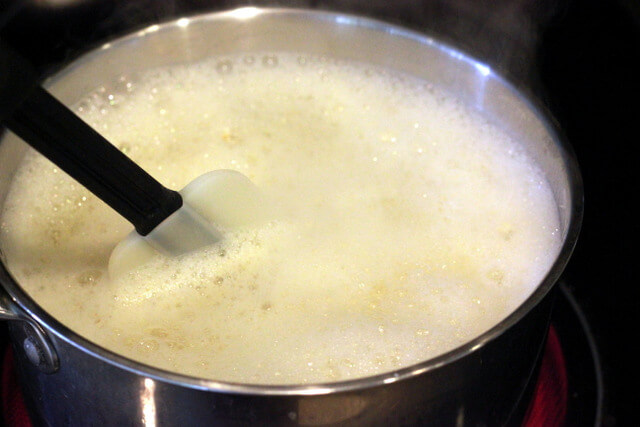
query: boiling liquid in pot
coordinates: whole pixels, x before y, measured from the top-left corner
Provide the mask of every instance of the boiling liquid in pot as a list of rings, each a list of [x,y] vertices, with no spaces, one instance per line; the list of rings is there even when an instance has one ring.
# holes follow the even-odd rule
[[[323,382],[373,375],[417,363],[457,347],[490,328],[516,308],[543,278],[560,248],[557,212],[549,186],[539,170],[510,137],[450,96],[426,82],[366,65],[340,62],[325,58],[278,53],[217,58],[199,64],[155,70],[131,82],[123,76],[112,88],[100,88],[75,105],[75,111],[168,187],[179,188],[211,169],[235,169],[245,174],[264,192],[271,221],[255,226],[229,231],[222,245],[176,259],[159,258],[125,276],[111,281],[106,271],[110,251],[131,229],[128,223],[41,156],[30,151],[15,179],[2,217],[2,242],[11,272],[30,295],[61,322],[99,345],[143,363],[194,376],[234,382],[277,384]]]

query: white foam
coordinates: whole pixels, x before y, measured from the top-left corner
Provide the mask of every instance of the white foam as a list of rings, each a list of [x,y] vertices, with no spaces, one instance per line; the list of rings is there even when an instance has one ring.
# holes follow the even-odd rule
[[[231,230],[223,245],[177,259],[159,258],[114,282],[105,273],[110,250],[130,231],[130,225],[39,155],[29,153],[15,180],[2,217],[2,243],[12,271],[26,291],[62,322],[100,345],[144,363],[205,378],[252,383],[301,383],[331,381],[380,373],[425,360],[465,343],[505,317],[531,293],[551,264],[559,248],[558,221],[552,196],[544,178],[514,141],[448,96],[420,81],[368,66],[286,54],[220,57],[197,65],[152,71],[139,82],[124,81],[98,90],[76,105],[77,112],[168,187],[179,189],[207,170],[236,169],[248,176],[272,202],[273,220],[259,227]]]

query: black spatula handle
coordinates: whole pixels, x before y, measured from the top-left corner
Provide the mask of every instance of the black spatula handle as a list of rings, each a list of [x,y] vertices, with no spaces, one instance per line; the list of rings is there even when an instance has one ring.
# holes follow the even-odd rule
[[[139,234],[146,235],[165,219],[182,206],[182,199],[179,193],[163,186],[66,107],[38,85],[27,84],[13,85],[29,93],[10,94],[16,90],[0,83],[0,98],[18,100],[18,106],[4,107],[5,113],[4,122],[11,130],[123,216],[133,224]],[[26,67],[25,62],[4,46],[0,46],[0,73],[5,74],[5,82],[22,82],[22,76],[34,75],[29,69],[16,69],[17,65]]]

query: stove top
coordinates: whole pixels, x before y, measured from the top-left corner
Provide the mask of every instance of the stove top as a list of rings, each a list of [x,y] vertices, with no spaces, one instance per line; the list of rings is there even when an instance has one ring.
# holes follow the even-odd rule
[[[560,283],[560,292],[555,305],[548,337],[532,399],[528,404],[523,426],[528,427],[540,426],[551,427],[600,425],[602,416],[603,388],[599,358],[590,329],[581,310],[566,285]],[[7,344],[6,332],[2,330],[0,345],[4,357],[2,361],[1,391],[2,417],[0,424],[7,427],[32,427],[17,380],[14,366],[12,349]]]

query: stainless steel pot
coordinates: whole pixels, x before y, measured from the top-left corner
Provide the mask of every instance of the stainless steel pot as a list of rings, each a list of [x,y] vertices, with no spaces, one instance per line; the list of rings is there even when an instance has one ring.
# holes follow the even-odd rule
[[[520,423],[520,409],[534,377],[548,326],[554,286],[569,257],[576,240],[582,216],[582,191],[580,177],[572,151],[562,143],[550,118],[528,98],[489,68],[455,49],[426,36],[377,21],[350,16],[317,11],[245,8],[228,12],[204,15],[153,26],[108,44],[74,62],[48,82],[48,88],[62,100],[71,104],[98,86],[114,84],[122,73],[133,76],[142,69],[174,63],[182,63],[231,52],[296,51],[361,61],[393,68],[424,78],[452,92],[520,140],[547,175],[557,203],[564,245],[550,272],[532,295],[513,313],[489,331],[465,345],[432,360],[379,376],[334,383],[299,386],[271,386],[225,383],[188,377],[149,367],[104,350],[74,333],[48,314],[22,290],[2,263],[0,270],[0,317],[8,319],[22,386],[34,422],[47,425],[100,425],[289,424],[312,425],[412,424],[491,425]],[[27,146],[9,134],[0,145],[0,204],[4,201],[11,178]]]

